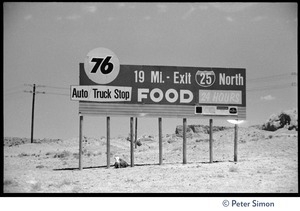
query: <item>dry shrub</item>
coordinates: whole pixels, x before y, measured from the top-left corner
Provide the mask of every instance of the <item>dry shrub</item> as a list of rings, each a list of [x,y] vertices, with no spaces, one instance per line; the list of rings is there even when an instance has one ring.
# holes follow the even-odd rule
[[[9,179],[5,179],[7,180],[4,180],[3,185],[6,186],[11,185],[15,185],[18,184],[14,181]]]
[[[79,153],[73,153],[73,156],[75,159],[79,159]]]
[[[176,139],[171,137],[171,138],[168,139],[167,142],[168,143],[170,144],[176,142]]]
[[[209,142],[209,138],[206,138],[202,139],[197,139],[194,141],[199,142]],[[213,142],[215,142],[215,139],[212,139]]]
[[[229,168],[229,172],[238,172],[238,168],[236,166],[232,166]]]
[[[42,190],[42,186],[41,182],[38,182],[31,185],[31,192],[38,192]]]
[[[70,156],[71,154],[71,152],[64,150],[63,152],[57,153],[52,157],[56,158],[66,158]]]
[[[48,186],[52,186],[58,188],[62,188],[60,187],[71,185],[72,183],[70,180],[66,179],[63,180],[63,181],[57,184],[51,184]]]
[[[72,193],[78,193],[82,192],[81,188],[77,186],[72,189]]]
[[[102,155],[102,152],[97,151],[92,154],[95,156]]]
[[[56,187],[60,187],[59,188],[65,185],[71,185],[72,183],[70,180],[66,179],[65,179]]]
[[[22,151],[22,153],[17,156],[19,157],[30,156],[30,154],[24,153]]]
[[[38,165],[38,166],[35,167],[37,168],[44,168],[46,166],[42,165]]]

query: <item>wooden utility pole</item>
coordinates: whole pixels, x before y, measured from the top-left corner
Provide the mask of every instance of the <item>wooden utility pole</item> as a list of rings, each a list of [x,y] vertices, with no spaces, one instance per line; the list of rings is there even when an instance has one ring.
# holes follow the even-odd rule
[[[31,127],[31,143],[33,143],[33,136],[34,122],[34,113],[35,99],[35,91],[36,87],[35,86],[37,85],[33,84],[33,91],[32,106],[32,112]]]
[[[35,100],[35,94],[42,93],[40,94],[45,94],[45,92],[36,92],[36,87],[40,87],[38,86],[42,87],[45,87],[43,86],[38,85],[36,86],[37,85],[35,84],[31,85],[29,84],[25,84],[25,86],[31,86],[33,87],[33,91],[25,91],[23,92],[28,92],[33,94],[32,103],[32,111],[31,126],[31,143],[33,143],[33,139],[34,125],[34,116]]]

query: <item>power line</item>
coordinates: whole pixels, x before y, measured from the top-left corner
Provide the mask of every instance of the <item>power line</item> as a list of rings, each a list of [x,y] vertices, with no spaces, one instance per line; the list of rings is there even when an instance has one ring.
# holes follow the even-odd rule
[[[290,88],[294,86],[297,86],[297,83],[295,82],[291,83],[290,83],[278,85],[269,86],[259,87],[251,88],[246,90],[247,92],[256,91],[268,90],[273,89],[277,89]]]
[[[43,85],[39,85],[35,84],[31,85],[33,84],[24,84],[24,86],[29,86],[34,87],[35,85],[36,88],[41,87],[46,87]]]
[[[57,95],[70,96],[69,94],[60,93],[50,92],[46,92],[43,94],[48,94]]]
[[[298,75],[297,72],[290,72],[292,73],[287,73],[269,76],[264,77],[254,78],[247,79],[247,83],[253,84],[258,83],[271,82],[275,82],[279,80],[293,79],[294,77]],[[266,86],[257,87],[249,88],[248,86],[247,91],[247,92],[260,91],[264,90],[279,89],[290,88],[293,86],[297,86],[297,83],[295,82],[286,83],[282,84],[278,84],[278,81],[277,84],[270,84]]]
[[[44,85],[43,87],[47,88],[60,89],[68,89],[69,91],[70,88],[63,87],[57,86],[52,86]]]
[[[289,77],[294,77],[298,75],[298,73],[296,72],[290,72],[292,73],[287,73],[269,76],[264,77],[254,78],[247,79],[247,83],[261,83],[263,82],[272,80],[272,81]],[[295,82],[291,82],[293,83],[279,84],[273,85],[260,87],[248,88],[247,89],[248,92],[259,91],[263,90],[278,89],[289,88],[293,86],[297,86],[297,83]],[[38,87],[66,90],[71,88],[67,87],[69,88],[59,86],[41,85],[36,85],[36,87]],[[45,91],[43,92],[34,92],[37,94],[48,94],[53,95],[70,96],[69,94],[58,92],[53,92]],[[25,86],[29,86],[33,87],[33,85],[31,84],[24,84]],[[6,93],[6,95],[17,93],[18,91],[10,93]],[[9,89],[13,89],[18,87],[20,86],[17,86],[15,87]],[[30,94],[32,91],[29,91]],[[25,91],[25,92],[29,92],[27,91]]]
[[[4,93],[4,98],[5,100],[9,99],[14,96],[20,94],[24,93],[23,92],[22,90],[16,90],[18,91],[7,92],[9,93]],[[19,98],[23,96],[19,96],[16,98],[21,99]]]
[[[20,85],[17,85],[19,86],[16,86],[6,89],[5,92],[8,92],[17,88],[20,88],[24,86]]]
[[[284,79],[291,78],[297,76],[297,73],[296,72],[293,72],[289,73],[281,74],[269,76],[264,77],[254,78],[247,79],[247,83],[254,83],[258,82],[260,83],[266,81],[270,81],[271,79],[271,81]]]
[[[5,96],[17,93],[21,93],[24,91],[20,90],[15,90],[17,91],[13,91],[4,93]]]
[[[36,87],[40,87],[54,89],[68,90],[71,88],[62,87],[58,86],[42,85],[36,85]],[[47,91],[41,92],[35,92],[38,93],[46,94],[55,95],[70,96],[69,94],[58,92],[51,92],[50,90],[50,92],[46,90]],[[30,84],[23,84],[27,86],[33,86]],[[30,93],[32,93],[31,90]]]
[[[45,92],[41,92],[35,91],[35,94],[45,94]],[[33,93],[33,91],[30,91],[24,90],[25,93]]]

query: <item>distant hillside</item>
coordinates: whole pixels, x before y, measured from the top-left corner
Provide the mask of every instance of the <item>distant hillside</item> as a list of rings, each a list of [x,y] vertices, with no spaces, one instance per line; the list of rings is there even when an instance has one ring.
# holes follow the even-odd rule
[[[293,109],[289,110],[283,111],[277,114],[272,114],[266,122],[262,125],[262,129],[264,130],[271,131],[275,131],[281,128],[285,127],[289,130],[293,130],[294,128],[297,132],[298,130],[298,114],[296,109]]]
[[[190,137],[194,135],[195,134],[201,134],[199,133],[209,134],[209,129],[210,129],[208,125],[187,125],[187,129],[186,133],[187,137]],[[183,125],[177,125],[175,131],[176,136],[178,136],[182,137],[183,131]],[[213,126],[213,132],[221,131],[225,130],[230,129],[230,127],[218,126]]]
[[[3,145],[5,146],[9,146],[9,147],[18,145],[22,144],[31,143],[31,139],[29,138],[10,137],[4,137]],[[54,142],[63,141],[60,139],[49,139],[43,138],[45,139],[33,139],[33,143],[45,143]]]

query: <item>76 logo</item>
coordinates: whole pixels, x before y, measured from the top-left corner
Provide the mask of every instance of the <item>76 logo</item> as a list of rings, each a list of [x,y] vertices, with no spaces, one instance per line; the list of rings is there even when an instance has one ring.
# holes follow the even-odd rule
[[[107,84],[115,80],[119,73],[120,69],[120,65],[119,60],[115,54],[110,50],[105,48],[96,48],[89,52],[86,57],[84,66],[85,72],[89,79],[94,82],[98,84]]]
[[[202,71],[198,70],[196,74],[195,79],[197,83],[197,84],[203,87],[209,87],[213,85],[216,79],[216,75],[215,75],[214,71]]]
[[[97,73],[97,72],[100,66],[100,71],[104,74],[110,74],[108,73],[112,72],[114,66],[113,63],[111,63],[109,62],[112,57],[111,56],[107,56],[105,59],[101,58],[93,58],[92,57],[91,62],[95,62],[95,64],[92,70],[91,69],[91,73]]]

